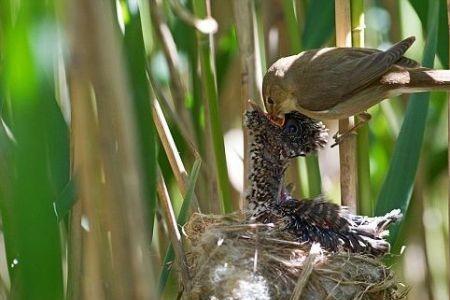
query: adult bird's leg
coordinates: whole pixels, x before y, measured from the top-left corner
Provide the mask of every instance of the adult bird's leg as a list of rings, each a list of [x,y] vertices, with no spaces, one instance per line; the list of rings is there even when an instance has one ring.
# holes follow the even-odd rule
[[[361,112],[363,113],[358,114],[359,121],[352,127],[349,129],[343,132],[342,133],[338,132],[334,135],[333,134],[333,138],[335,142],[331,147],[334,147],[339,144],[350,135],[352,135],[356,134],[357,129],[364,125],[366,123],[371,119],[371,115],[370,114],[366,112]]]

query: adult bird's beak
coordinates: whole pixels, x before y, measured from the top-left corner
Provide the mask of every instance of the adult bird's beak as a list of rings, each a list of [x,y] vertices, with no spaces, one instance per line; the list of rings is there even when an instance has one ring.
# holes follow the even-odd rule
[[[280,116],[269,114],[268,116],[271,122],[280,127],[282,127],[283,126],[285,122],[285,118],[284,115]]]

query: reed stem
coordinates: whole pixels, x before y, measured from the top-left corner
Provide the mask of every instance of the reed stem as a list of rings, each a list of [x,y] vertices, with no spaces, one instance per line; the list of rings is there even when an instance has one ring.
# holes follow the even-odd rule
[[[356,156],[356,140],[354,136],[350,136],[344,139],[339,145],[340,161],[341,203],[347,206],[354,212],[356,211],[357,179]],[[351,28],[351,9],[350,0],[335,0],[335,7],[336,31],[336,45],[339,47],[350,47],[352,41]],[[339,120],[339,132],[345,132],[354,125],[354,118],[352,117],[348,119]]]
[[[373,203],[371,199],[370,165],[369,162],[369,128],[367,123],[358,129],[356,138],[357,146],[357,205],[359,213],[370,216],[373,215]],[[364,16],[364,0],[351,0],[352,44],[353,47],[364,47],[364,31],[365,27]],[[357,117],[356,117],[357,121],[361,120]]]
[[[236,23],[236,28],[240,55],[241,75],[241,121],[242,125],[244,113],[247,108],[247,101],[250,99],[261,105],[262,103],[258,86],[260,82],[261,72],[259,57],[259,45],[256,43],[258,34],[255,22],[255,11],[254,2],[250,0],[233,0],[234,16]],[[243,126],[244,138],[244,191],[247,190],[248,181],[249,157],[248,132],[245,126]],[[246,203],[240,203],[240,208],[246,207]],[[244,201],[244,197],[240,197]]]

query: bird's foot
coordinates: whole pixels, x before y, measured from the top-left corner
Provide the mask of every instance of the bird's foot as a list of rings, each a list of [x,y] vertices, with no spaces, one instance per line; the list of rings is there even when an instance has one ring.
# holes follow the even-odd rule
[[[338,132],[337,133],[333,135],[334,142],[335,143],[331,145],[331,149],[332,148],[338,145],[344,140],[348,138],[350,136],[358,134],[354,130],[350,129],[342,133]]]
[[[358,122],[352,127],[348,129],[342,133],[338,132],[333,136],[335,143],[331,146],[332,148],[339,144],[344,140],[350,136],[355,135],[357,134],[357,130],[361,127],[371,119],[371,115],[370,114],[366,112],[361,112],[363,113],[358,114]]]

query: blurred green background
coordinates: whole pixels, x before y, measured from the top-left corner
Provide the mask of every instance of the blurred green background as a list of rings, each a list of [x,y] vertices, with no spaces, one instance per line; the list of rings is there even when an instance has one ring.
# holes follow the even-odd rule
[[[244,134],[241,123],[246,98],[260,102],[261,79],[266,69],[278,58],[309,49],[335,45],[335,3],[331,0],[163,0],[71,1],[1,0],[0,5],[0,234],[0,299],[150,299],[160,289],[167,300],[177,296],[177,268],[172,268],[175,251],[168,249],[173,237],[161,204],[165,195],[172,203],[179,225],[183,225],[191,212],[217,213],[230,212],[242,206],[244,190]],[[369,215],[385,213],[393,208],[401,207],[406,217],[391,235],[394,254],[389,260],[401,280],[410,287],[409,299],[447,299],[449,295],[448,99],[446,93],[435,92],[385,101],[371,109],[372,119],[368,126],[368,140],[359,148],[367,175],[360,175],[359,211]],[[439,69],[449,69],[449,31],[446,0],[350,0],[351,5],[362,5],[365,47],[384,49],[403,38],[414,35],[417,39],[407,56]],[[315,157],[299,160],[289,171],[289,180],[295,183],[297,197],[312,197],[322,192],[335,202],[340,203],[339,148],[327,148]],[[337,132],[337,122],[329,122],[330,133]]]

